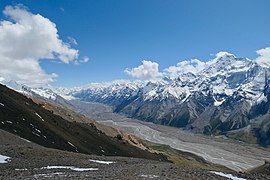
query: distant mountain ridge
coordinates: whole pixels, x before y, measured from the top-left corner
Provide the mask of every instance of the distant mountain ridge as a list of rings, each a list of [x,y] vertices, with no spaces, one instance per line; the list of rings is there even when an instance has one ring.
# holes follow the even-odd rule
[[[61,97],[68,99],[76,98],[82,101],[95,102],[106,104],[112,106],[115,112],[125,114],[130,117],[142,120],[170,126],[181,127],[196,132],[201,132],[207,134],[227,134],[227,132],[233,132],[232,137],[239,138],[243,140],[251,139],[265,145],[270,143],[270,105],[270,91],[269,84],[270,68],[261,65],[255,61],[245,58],[238,58],[228,53],[222,52],[217,54],[217,57],[205,63],[199,63],[196,61],[186,61],[184,64],[179,66],[174,77],[165,75],[162,79],[148,82],[142,81],[116,81],[109,83],[95,83],[82,87],[70,88],[36,89],[30,89],[31,93],[37,94],[52,99],[61,99]],[[252,138],[246,138],[247,133]]]
[[[256,62],[246,58],[238,58],[231,54],[227,53],[220,53],[216,58],[204,64],[204,66],[196,69],[187,70],[180,67],[175,78],[167,76],[160,80],[147,82],[135,81],[137,82],[124,81],[108,83],[93,84],[80,88],[74,88],[62,90],[56,88],[56,92],[75,97],[83,101],[98,102],[113,106],[115,112],[122,113],[134,118],[142,120],[170,126],[181,127],[198,132],[202,132],[208,134],[218,134],[251,126],[251,133],[260,139],[260,143],[265,144],[269,144],[270,122],[267,117],[269,116],[269,100],[270,96],[269,83],[270,68],[262,66]],[[187,65],[192,65],[191,60]],[[265,137],[261,142],[261,137]]]

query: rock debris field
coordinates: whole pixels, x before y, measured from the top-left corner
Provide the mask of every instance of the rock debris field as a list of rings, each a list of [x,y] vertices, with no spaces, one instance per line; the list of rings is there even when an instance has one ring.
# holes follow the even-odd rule
[[[80,179],[228,179],[223,177],[217,173],[206,170],[197,169],[180,166],[171,163],[148,160],[143,159],[120,157],[110,157],[90,155],[75,153],[47,148],[42,147],[33,143],[20,138],[4,131],[0,130],[0,153],[1,157],[0,170],[0,179]],[[252,176],[244,174],[235,174],[231,176],[246,179],[255,179],[259,176]],[[261,178],[268,178],[261,175]]]

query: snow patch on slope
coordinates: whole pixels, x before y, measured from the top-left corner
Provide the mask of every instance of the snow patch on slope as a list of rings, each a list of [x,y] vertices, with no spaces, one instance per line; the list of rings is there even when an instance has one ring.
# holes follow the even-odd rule
[[[108,165],[116,162],[112,161],[107,161],[95,160],[89,159],[89,161],[98,163],[103,164],[107,164]]]
[[[0,164],[3,163],[7,163],[10,159],[10,157],[6,156],[0,154]]]
[[[48,167],[43,167],[40,169],[69,169],[75,171],[80,171],[78,172],[85,171],[95,171],[99,169],[97,168],[80,168],[72,166],[46,166]]]
[[[237,177],[232,175],[233,174],[226,174],[222,172],[220,172],[210,171],[210,172],[220,176],[223,177],[224,177],[234,180],[245,180],[247,179]]]

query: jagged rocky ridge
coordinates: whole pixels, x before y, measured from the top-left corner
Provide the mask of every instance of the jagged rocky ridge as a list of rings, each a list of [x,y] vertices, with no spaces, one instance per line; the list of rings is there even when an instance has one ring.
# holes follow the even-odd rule
[[[184,67],[178,67],[177,76],[174,78],[167,76],[160,80],[147,82],[134,81],[136,82],[122,81],[118,81],[110,83],[98,83],[79,88],[67,89],[60,88],[55,90],[63,94],[75,97],[83,101],[87,101],[103,103],[112,106],[115,112],[122,113],[134,118],[142,120],[170,126],[181,127],[198,132],[203,132],[209,134],[218,134],[233,130],[237,130],[246,127],[246,131],[257,137],[259,142],[263,144],[269,144],[270,127],[269,112],[270,101],[269,103],[270,93],[269,82],[270,68],[263,67],[254,61],[246,58],[238,58],[231,54],[227,53],[219,53],[216,58],[207,62],[202,67],[192,62],[188,62],[188,66],[196,67],[190,70]]]

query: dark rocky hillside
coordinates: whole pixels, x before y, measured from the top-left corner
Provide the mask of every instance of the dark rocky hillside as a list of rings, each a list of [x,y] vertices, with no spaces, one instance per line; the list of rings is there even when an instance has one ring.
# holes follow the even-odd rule
[[[69,122],[61,117],[54,114],[50,111],[46,110],[42,106],[35,103],[30,99],[0,84],[0,128],[11,133],[18,135],[23,138],[43,146],[57,149],[90,154],[110,156],[120,156],[144,158],[158,160],[166,160],[166,158],[158,154],[153,154],[130,145],[116,138],[109,137],[99,130],[98,130],[94,124],[90,123]]]
[[[256,174],[264,174],[270,176],[270,162],[266,161],[265,160],[265,164],[261,166],[254,168],[249,171],[249,173]]]

